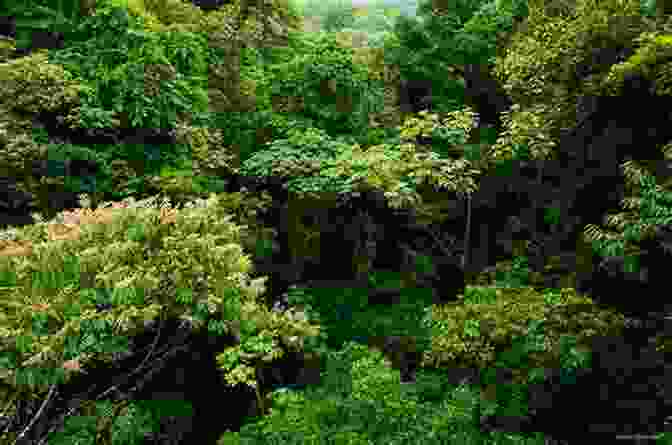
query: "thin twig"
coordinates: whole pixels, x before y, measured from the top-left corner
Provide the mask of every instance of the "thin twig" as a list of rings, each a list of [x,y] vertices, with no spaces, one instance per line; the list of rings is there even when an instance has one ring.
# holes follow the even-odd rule
[[[18,443],[32,427],[37,420],[45,409],[48,403],[52,398],[56,392],[56,388],[57,384],[52,384],[49,392],[48,396],[42,404],[40,408],[29,424],[20,434],[15,441],[13,445],[17,445]]]
[[[158,331],[156,336],[150,349],[147,354],[143,360],[131,373],[127,375],[128,377],[132,376],[138,372],[145,364],[155,349],[159,340],[163,324],[163,320],[159,325]],[[39,442],[37,445],[44,445],[50,433],[55,430],[60,422],[58,422],[48,429],[47,432]],[[103,397],[109,393],[114,390],[118,390],[118,385],[113,385],[102,393],[97,396],[95,400],[99,400]],[[75,406],[70,409],[63,417],[64,418],[71,416],[80,406]],[[14,445],[17,445],[16,441]],[[17,437],[17,442],[19,439]],[[26,429],[30,428],[30,426]]]

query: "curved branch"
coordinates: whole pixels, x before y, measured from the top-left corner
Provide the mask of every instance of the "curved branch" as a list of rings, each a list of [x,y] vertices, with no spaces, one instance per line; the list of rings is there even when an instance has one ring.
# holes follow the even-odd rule
[[[33,418],[29,424],[17,437],[13,445],[17,445],[19,442],[32,427],[45,410],[46,407],[49,403],[55,394],[57,385],[56,384],[52,384],[47,398],[44,401],[38,411]]]

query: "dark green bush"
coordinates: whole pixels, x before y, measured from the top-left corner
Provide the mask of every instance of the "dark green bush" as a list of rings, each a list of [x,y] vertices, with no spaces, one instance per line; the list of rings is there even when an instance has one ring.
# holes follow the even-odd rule
[[[416,289],[405,289],[400,292],[399,303],[386,305],[372,305],[368,297],[375,289],[331,287],[295,287],[288,292],[288,303],[304,308],[307,318],[314,320],[318,320],[327,338],[327,345],[333,349],[339,349],[346,342],[351,341],[366,344],[371,337],[398,336],[411,336],[415,338],[417,346],[421,352],[430,348],[429,325],[426,321],[427,310],[431,305],[431,294],[422,292]],[[332,286],[338,286],[337,282]]]
[[[434,2],[425,1],[419,4],[417,17],[399,17],[394,28],[396,39],[389,40],[385,47],[385,55],[386,63],[399,65],[402,79],[430,81],[432,86],[432,103],[436,112],[447,112],[460,108],[464,103],[464,84],[452,74],[449,67],[473,63],[478,64],[492,64],[497,53],[497,33],[511,33],[514,16],[527,16],[526,2],[515,0],[509,4],[485,0],[476,1],[462,0],[450,3],[450,7],[437,10]],[[495,3],[502,3],[498,8]]]
[[[83,128],[119,127],[123,118],[131,128],[174,128],[177,114],[187,114],[205,111],[207,106],[207,76],[209,51],[206,36],[194,33],[147,33],[142,30],[142,24],[124,9],[105,7],[92,16],[84,18],[69,35],[63,50],[48,53],[50,62],[60,64],[86,86],[86,94],[82,94],[79,122],[73,123]],[[146,146],[99,146],[97,151],[107,159],[126,160],[130,162],[147,161],[147,171],[158,170],[165,161],[174,163],[183,156],[183,148],[176,145],[164,146],[160,150]]]

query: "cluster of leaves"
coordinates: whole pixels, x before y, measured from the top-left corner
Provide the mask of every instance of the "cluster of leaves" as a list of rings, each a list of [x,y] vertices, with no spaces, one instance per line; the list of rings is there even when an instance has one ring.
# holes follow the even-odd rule
[[[57,370],[73,363],[79,368],[92,358],[104,360],[123,347],[123,338],[142,328],[144,320],[156,318],[161,313],[183,317],[192,321],[197,329],[204,327],[218,336],[232,330],[235,322],[240,321],[241,345],[223,353],[222,364],[232,382],[254,385],[254,374],[250,376],[244,364],[260,358],[282,354],[278,341],[286,336],[314,335],[314,328],[307,324],[270,313],[256,303],[263,290],[265,278],[250,279],[248,274],[251,263],[239,245],[240,232],[213,197],[205,207],[181,209],[153,208],[102,209],[79,214],[79,223],[51,224],[39,223],[17,232],[15,240],[4,240],[1,260],[3,284],[3,358],[7,369],[15,369],[2,377],[20,376],[39,390],[61,376]],[[178,256],[194,260],[175,269],[174,258]],[[42,374],[49,368],[55,369],[47,377]],[[96,311],[101,306],[109,308],[104,312]]]
[[[496,277],[497,285],[504,287],[509,287],[513,288],[525,286],[529,284],[529,271],[527,258],[523,256],[518,256],[513,259],[510,269],[504,273],[499,273]]]
[[[147,183],[154,189],[169,196],[175,202],[183,202],[190,197],[197,196],[206,196],[210,193],[222,193],[225,189],[225,181],[212,176],[200,175],[195,174],[191,161],[185,159],[178,161],[178,166],[164,165],[160,168],[157,176],[153,176],[147,179]]]
[[[306,52],[300,53],[286,63],[270,65],[271,81],[271,96],[288,97],[302,97],[303,107],[299,114],[313,119],[316,127],[327,131],[333,135],[340,133],[358,133],[367,126],[369,113],[380,111],[382,107],[382,90],[378,84],[370,81],[368,69],[353,62],[353,49],[341,45],[333,35],[320,33],[316,35],[305,37]]]
[[[580,1],[573,5],[557,5],[553,8],[531,3],[527,30],[515,36],[505,56],[498,59],[493,72],[503,81],[504,90],[517,102],[509,113],[504,113],[505,130],[489,153],[495,158],[518,159],[528,157],[539,159],[550,159],[557,144],[556,137],[561,128],[576,124],[576,98],[582,95],[618,93],[625,72],[654,68],[657,60],[665,60],[670,47],[664,43],[665,36],[651,31],[650,23],[638,13],[653,6],[647,2],[605,0],[600,2]],[[649,182],[642,186],[643,194],[649,193],[648,198],[641,197],[650,203],[649,210],[639,207],[640,180],[634,176],[632,165],[626,164],[628,185],[635,195],[625,199],[626,212],[608,217],[608,225],[616,229],[616,233],[606,231],[594,225],[585,228],[585,238],[592,242],[594,251],[603,255],[621,255],[636,249],[637,242],[643,237],[649,236],[656,225],[664,224],[667,214],[664,193]],[[597,47],[630,47],[634,44],[639,47],[634,55],[625,62],[609,67],[594,66],[599,71],[586,79],[577,79],[578,65],[590,59],[590,53]]]
[[[110,434],[109,441],[110,445],[135,444],[142,444],[146,434],[158,431],[160,418],[167,416],[181,416],[190,415],[191,408],[187,403],[176,401],[163,401],[143,400],[120,403],[113,403],[109,401],[96,402],[94,406],[86,406],[87,411],[91,411],[91,415],[80,415],[67,418],[62,429],[49,436],[49,443],[57,445],[92,445],[99,442],[101,433],[99,426],[110,422]]]
[[[82,3],[78,0],[57,0],[56,2],[47,0],[30,0],[32,1],[3,4],[0,13],[8,17],[12,16],[16,17],[16,48],[27,48],[31,46],[33,33],[37,31],[45,31],[66,33],[76,26],[87,11],[83,11],[80,7]]]
[[[396,18],[400,13],[411,16],[406,9],[402,12],[395,8],[390,8],[386,1],[379,4],[369,4],[363,13],[356,13],[350,2],[340,2],[311,2],[306,8],[311,14],[319,16],[322,30],[328,32],[355,32],[359,31],[367,33],[367,47],[382,47],[387,36],[392,32]]]
[[[0,92],[0,99],[3,104],[7,104],[13,109],[19,112],[36,113],[40,111],[54,111],[62,107],[75,104],[85,89],[76,82],[68,72],[64,71],[63,67],[48,63],[48,54],[41,51],[28,56],[4,63],[0,68],[0,74],[3,80],[3,88]]]
[[[242,56],[243,76],[255,80],[261,112],[227,115],[224,130],[229,140],[247,144],[250,156],[242,169],[249,174],[291,176],[289,187],[303,192],[354,191],[358,185],[381,187],[402,202],[413,196],[416,186],[427,179],[464,191],[474,186],[469,175],[456,181],[454,172],[469,164],[452,164],[409,146],[377,146],[365,151],[327,133],[358,132],[378,100],[365,71],[353,63],[352,52],[328,36],[298,40],[287,49],[249,51]],[[519,289],[470,289],[463,307],[436,308],[431,318],[435,336],[431,358],[434,364],[475,361],[482,367],[498,366],[517,367],[549,363],[536,355],[550,352],[553,359],[574,367],[583,362],[576,346],[594,333],[615,329],[619,321],[601,313],[594,317],[583,309],[589,303],[561,293],[549,292],[541,296]],[[204,86],[202,75],[210,57],[223,57],[203,48],[203,39],[198,34],[145,35],[128,15],[109,8],[77,29],[85,37],[72,39],[59,61],[93,86],[82,99],[82,120],[92,127],[111,124],[116,106],[130,113],[131,120],[153,126],[163,117],[144,112],[150,102],[138,102],[139,67],[147,63],[174,66],[176,77],[159,107],[167,117],[178,111],[203,111],[204,103],[186,93]],[[312,443],[322,439],[354,443],[417,441],[418,436],[438,441],[469,442],[452,427],[456,417],[470,419],[468,404],[445,404],[424,416],[415,402],[403,398],[391,370],[380,367],[381,357],[355,346],[350,388],[338,392],[353,397],[346,402],[330,397],[314,398],[308,410],[298,394],[284,394],[280,399],[291,402],[285,411],[279,402],[275,416],[263,420],[255,439],[257,443],[274,439]],[[392,59],[403,65],[407,75],[429,76],[447,89],[448,65],[491,61],[496,47],[495,33],[510,30],[511,19],[519,14],[524,2],[462,3],[440,14],[430,14],[425,4],[425,20],[399,24],[400,36],[388,39]],[[91,305],[121,303],[109,316],[121,321],[156,315],[129,308],[142,295],[117,289],[87,293],[78,289],[77,273],[90,259],[82,253],[76,262],[74,252],[65,249],[62,263],[45,250],[44,258],[57,268],[41,268],[71,280],[47,285],[52,289],[66,289],[56,296],[50,295],[48,305],[64,308],[49,315],[33,314],[21,326],[32,331],[42,347],[40,333],[52,333],[60,327],[66,304],[77,309],[76,296],[86,302],[74,325],[64,324],[59,333],[80,340],[61,345],[64,359],[76,360],[113,349],[111,320],[90,311]],[[324,324],[329,339],[341,346],[352,335],[389,334],[391,325],[409,332],[420,319],[427,321],[415,307],[401,305],[379,318],[365,307],[366,295],[355,291],[343,296],[342,288],[337,295],[326,290],[297,292],[293,298],[305,305],[310,319]],[[241,345],[223,352],[219,358],[232,383],[241,382],[254,386],[252,365],[256,359],[278,357],[280,337],[301,331],[286,320],[244,304],[243,290],[219,295],[221,318],[208,326],[218,333],[226,325],[221,322],[238,317],[255,321],[241,323]],[[118,227],[124,241],[92,252],[101,257],[136,242],[153,240],[154,229],[135,223]],[[174,308],[192,304],[192,317],[205,321],[212,304],[194,304],[194,289],[175,289],[174,301],[161,303]],[[270,111],[271,96],[298,95],[304,98],[305,108],[289,117]],[[434,124],[430,135],[449,146],[463,141],[464,131]],[[258,151],[255,129],[270,126],[280,135],[265,151]],[[505,288],[526,285],[526,267],[522,257],[505,280]],[[183,234],[170,234],[173,243],[202,236],[205,225],[193,224]],[[164,168],[163,175],[178,177],[191,166],[177,163],[173,169]],[[30,354],[38,349],[18,341],[14,353]],[[44,241],[48,234],[41,226],[34,230],[33,242]],[[354,99],[349,111],[343,111],[341,97]],[[123,273],[107,270],[108,284]],[[341,372],[336,381],[346,386],[349,375]],[[554,334],[544,338],[540,319]],[[562,334],[577,332],[581,333],[574,343]],[[212,251],[223,247],[211,239],[206,247]],[[9,331],[5,337],[24,338],[20,331]],[[15,304],[27,318],[26,301]],[[410,324],[402,316],[405,312],[417,315]],[[120,272],[128,272],[127,264],[116,262]],[[136,267],[138,256],[130,256],[129,263]],[[344,432],[342,425],[355,426],[351,432]],[[418,121],[408,126],[426,129]],[[315,417],[305,418],[305,412],[316,412]],[[41,298],[29,304],[48,304]],[[268,70],[257,61],[268,61]]]
[[[375,110],[380,101],[375,88],[369,90],[366,71],[353,64],[352,51],[336,43],[334,38],[323,36],[317,39],[294,39],[291,50],[300,49],[289,57],[281,55],[282,50],[265,51],[264,60],[276,63],[260,64],[261,51],[251,50],[243,53],[241,60],[241,76],[255,81],[257,102],[260,107],[258,112],[240,114],[237,120],[234,112],[221,122],[209,121],[214,125],[222,124],[222,138],[241,148],[240,159],[244,160],[258,150],[258,128],[271,128],[270,139],[286,136],[295,129],[315,127],[340,132],[344,131],[355,132],[365,126],[369,112]],[[89,127],[108,126],[122,109],[128,113],[132,122],[135,117],[149,118],[142,106],[129,106],[120,95],[135,100],[143,96],[121,87],[127,84],[129,72],[123,67],[144,66],[147,62],[173,66],[178,79],[184,79],[190,91],[199,91],[203,84],[204,61],[219,57],[214,51],[204,50],[203,39],[194,33],[146,33],[139,31],[138,20],[118,8],[103,8],[97,16],[91,17],[89,25],[79,27],[69,39],[70,45],[54,57],[81,77],[86,77],[91,81],[99,77],[104,80],[84,95],[81,116]],[[167,189],[163,192],[178,192],[201,193],[221,190],[221,184],[211,184],[209,180],[197,181],[189,164],[187,151],[174,147],[169,150],[161,150],[160,162],[153,164]],[[288,96],[290,90],[307,100],[304,111],[288,116],[270,110],[270,96]],[[128,183],[126,192],[144,192],[145,180],[138,177]],[[311,184],[302,186],[303,190],[311,189],[320,190],[324,182],[334,182],[332,178],[310,179]],[[103,42],[107,52],[102,52],[100,57],[89,58],[92,42]],[[153,107],[156,101],[152,99],[152,107],[157,117],[170,116],[186,108],[175,107],[166,113]],[[123,159],[137,156],[133,149],[129,152],[114,148],[114,157]],[[343,98],[350,96],[355,112],[348,112],[349,107],[343,108]],[[332,100],[331,106],[325,107],[325,85]],[[170,93],[170,83],[162,82],[161,91]],[[126,52],[138,55],[137,63],[126,56]],[[390,133],[384,131],[376,137],[388,139]],[[101,97],[106,97],[106,105],[98,103]],[[181,94],[167,95],[176,98]],[[194,101],[187,107],[193,109]],[[194,60],[199,63],[185,63]],[[102,66],[105,72],[99,73]]]
[[[500,354],[512,348],[518,338],[527,332],[529,323],[543,322],[545,328],[544,351],[530,352],[525,356],[527,361],[520,369],[519,382],[527,380],[530,368],[559,367],[563,352],[562,339],[565,334],[575,336],[577,348],[583,350],[590,349],[590,338],[595,335],[619,335],[624,325],[624,317],[614,312],[597,308],[589,298],[577,296],[573,289],[551,290],[539,292],[529,288],[467,288],[463,301],[456,305],[435,307],[432,317],[432,352],[425,355],[428,366],[439,366],[443,361],[453,366],[458,363],[468,367],[476,366],[480,369],[487,369],[496,363]]]
[[[616,65],[611,68],[602,85],[607,92],[617,94],[623,85],[625,76],[634,73],[641,73],[648,78],[656,78],[656,93],[660,95],[669,95],[670,91],[667,70],[672,49],[672,40],[669,33],[662,31],[644,32],[634,40],[638,47],[635,53],[625,61]]]
[[[288,302],[292,305],[301,307],[307,318],[321,324],[323,336],[331,348],[339,349],[343,344],[353,340],[365,342],[371,337],[397,335],[415,337],[422,350],[429,342],[426,321],[426,308],[432,305],[431,292],[423,292],[416,289],[400,289],[400,302],[385,306],[371,305],[369,295],[376,292],[375,285],[369,289],[361,288],[338,288],[292,287],[288,293]]]
[[[113,116],[127,113],[129,125],[136,128],[172,128],[176,113],[205,110],[207,106],[207,96],[204,89],[207,79],[207,61],[204,49],[208,47],[206,37],[193,33],[146,33],[137,19],[130,16],[126,10],[121,8],[106,8],[83,20],[69,38],[64,49],[53,54],[51,60],[62,65],[91,87],[83,98],[78,125],[84,128],[114,127]],[[145,69],[147,65],[170,65],[174,70],[173,78],[162,79],[159,94],[150,99],[145,93]]]
[[[427,443],[464,442],[485,438],[475,418],[476,414],[525,415],[527,397],[526,386],[544,378],[544,368],[561,366],[563,380],[570,384],[576,369],[590,365],[589,338],[602,333],[617,333],[622,325],[616,315],[597,311],[589,300],[577,297],[569,290],[525,294],[519,289],[473,287],[468,289],[460,306],[433,307],[429,318],[416,311],[414,322],[432,328],[432,351],[425,355],[424,368],[438,355],[447,353],[447,345],[461,345],[461,341],[449,340],[452,320],[461,320],[460,311],[468,311],[460,336],[464,343],[478,343],[479,339],[486,338],[494,345],[491,358],[477,363],[482,371],[480,386],[450,386],[445,381],[445,376],[420,369],[416,385],[400,386],[397,372],[387,367],[382,354],[365,346],[360,340],[373,332],[385,335],[400,334],[390,327],[406,326],[405,335],[413,329],[399,318],[387,325],[379,319],[367,318],[367,292],[362,289],[328,289],[294,288],[288,295],[289,304],[300,306],[309,319],[319,320],[329,353],[329,359],[320,386],[300,393],[283,390],[273,393],[273,408],[270,415],[242,428],[240,432],[223,435],[219,443],[271,443],[275,440],[291,443],[298,440],[311,443],[338,437],[349,443],[391,442],[398,443],[416,442],[420,436]],[[514,435],[487,434],[498,443],[543,443],[543,438],[523,439]],[[497,368],[513,369],[516,377],[504,385],[497,378]],[[520,258],[513,275],[523,276],[526,268],[524,258]],[[494,385],[498,389],[494,400],[482,396]],[[468,367],[469,363],[453,355],[449,365],[454,367],[456,362]],[[408,313],[414,310],[400,304],[401,312]],[[381,284],[374,276],[372,285]],[[480,344],[474,351],[487,349]]]
[[[184,144],[167,145],[146,143],[140,145],[130,144],[88,146],[67,144],[49,144],[46,148],[42,145],[36,145],[42,148],[39,159],[49,157],[49,167],[55,166],[52,175],[62,177],[64,191],[76,193],[91,193],[101,197],[107,192],[115,201],[133,195],[140,198],[156,193],[156,186],[152,179],[153,174],[165,174],[169,181],[173,176],[191,176],[191,165],[182,159],[191,159],[190,145]],[[78,177],[59,174],[58,167],[66,161],[85,160],[95,162],[98,170],[95,176],[84,176]],[[222,187],[216,182],[206,177],[194,177],[196,192],[201,192],[200,186],[205,190],[214,192]],[[144,158],[144,176],[137,170],[138,160]],[[45,213],[51,215],[48,208]],[[166,194],[172,190],[165,190]]]
[[[437,111],[452,111],[464,104],[464,85],[452,75],[451,66],[458,66],[472,63],[485,65],[493,63],[498,49],[498,36],[506,36],[512,32],[515,17],[526,16],[526,2],[516,1],[507,2],[481,1],[476,2],[465,0],[451,3],[449,8],[441,9],[432,2],[421,2],[418,9],[418,17],[399,17],[394,28],[394,38],[388,39],[385,45],[385,57],[387,63],[399,65],[402,78],[410,80],[419,79],[431,82],[432,88],[433,104]]]
[[[368,122],[368,113],[379,108],[382,101],[382,92],[368,80],[368,71],[353,60],[353,52],[337,42],[333,35],[311,38],[290,30],[287,45],[261,48],[246,47],[241,49],[240,66],[241,83],[247,82],[254,86],[253,92],[256,109],[242,112],[232,112],[223,117],[201,113],[200,124],[221,129],[224,144],[236,147],[241,164],[258,152],[268,142],[290,137],[291,133],[315,128],[325,130],[330,134],[341,133],[361,133]],[[287,109],[281,108],[280,102],[286,102],[294,97],[305,106],[298,109],[290,104]],[[214,60],[225,62],[220,55],[213,54]]]
[[[602,256],[622,256],[627,252],[636,249],[638,243],[654,234],[657,228],[669,225],[672,220],[672,192],[658,185],[655,176],[650,175],[633,161],[627,161],[623,166],[627,185],[633,195],[623,200],[624,212],[607,216],[605,220],[606,226],[614,230],[606,231],[595,225],[588,225],[584,232],[585,238],[593,243],[594,250]]]
[[[529,322],[525,333],[513,339],[511,347],[498,354],[493,366],[481,371],[481,383],[484,389],[483,404],[481,408],[481,415],[516,416],[523,416],[528,414],[527,409],[528,395],[527,386],[542,382],[546,375],[544,369],[536,366],[529,356],[545,352],[547,345],[543,322],[539,320],[534,320]],[[590,367],[591,355],[590,350],[583,347],[577,346],[577,341],[575,335],[563,334],[559,340],[559,357],[560,381],[564,384],[570,384],[574,382],[577,369]],[[515,376],[512,382],[502,383],[497,374],[497,369],[513,370]],[[518,377],[522,368],[528,372],[522,379]],[[491,398],[491,390],[496,386],[496,396]]]
[[[620,70],[609,70],[609,65],[592,64],[591,68],[604,71],[598,76],[589,76],[585,79],[578,79],[579,65],[591,59],[591,51],[599,47],[629,47],[648,27],[647,21],[639,16],[640,0],[626,1],[603,0],[597,3],[590,1],[580,1],[572,5],[560,3],[546,8],[536,3],[530,4],[526,30],[515,34],[502,57],[498,57],[492,71],[502,82],[503,88],[515,103],[510,112],[504,114],[505,130],[492,149],[492,154],[497,157],[510,158],[529,156],[534,159],[550,159],[556,144],[556,139],[561,129],[576,124],[576,99],[581,96],[607,94],[606,90],[596,93],[593,89],[594,83],[601,84],[619,74]]]
[[[488,148],[488,158],[498,161],[540,159],[550,159],[557,144],[549,135],[554,122],[548,119],[549,106],[541,103],[521,111],[520,104],[514,104],[510,110],[502,113],[504,128],[494,144]]]
[[[460,158],[465,158],[471,161],[476,161],[480,159],[480,153],[469,151],[466,145],[467,138],[474,126],[474,114],[468,106],[461,110],[442,114],[440,119],[439,114],[429,114],[425,109],[416,116],[407,118],[399,129],[399,136],[402,141],[414,142],[430,140],[432,151],[445,158],[455,157]]]
[[[483,440],[499,444],[542,444],[543,438],[529,439],[501,433],[482,433],[474,419],[479,396],[478,390],[466,385],[455,386],[448,384],[443,374],[420,370],[415,385],[399,385],[399,372],[386,365],[383,354],[359,344],[348,341],[339,351],[329,351],[326,369],[320,386],[301,392],[282,390],[273,393],[273,407],[270,415],[242,427],[239,433],[226,433],[220,439],[219,444],[258,443],[336,443],[359,444],[382,443],[404,444],[411,443],[472,443]]]
[[[300,193],[323,193],[331,191],[334,187],[324,178],[311,178],[312,174],[318,172],[327,161],[334,158],[337,154],[347,149],[348,145],[344,143],[329,137],[324,131],[313,128],[302,130],[289,130],[290,136],[286,139],[275,139],[265,150],[259,151],[244,162],[241,167],[241,174],[265,177],[276,176],[288,178],[287,185],[288,190]]]
[[[92,445],[103,442],[112,445],[125,445],[142,444],[146,439],[146,435],[159,431],[159,420],[168,416],[192,416],[192,407],[188,402],[173,400],[152,400],[92,401],[82,401],[80,408],[80,414],[66,417],[62,428],[50,434],[47,439],[49,444],[58,445]],[[16,439],[15,432],[2,437],[10,443]]]
[[[141,19],[132,16],[123,8],[101,2],[95,15],[83,18],[66,33],[64,49],[48,53],[49,64],[33,64],[40,66],[64,68],[64,78],[76,80],[80,90],[78,107],[65,118],[71,126],[83,128],[114,128],[123,125],[138,128],[173,128],[177,115],[202,112],[207,108],[207,76],[209,59],[217,54],[208,44],[206,36],[195,32],[144,32]],[[191,160],[190,147],[180,144],[158,146],[121,144],[113,146],[79,147],[63,144],[48,147],[56,159],[94,159],[101,170],[97,180],[97,191],[111,191],[117,199],[133,193],[145,193],[145,177],[136,177],[125,184],[126,190],[111,190],[116,177],[112,162],[128,161],[135,164],[144,159],[146,175],[150,175],[154,172],[171,178],[190,174],[189,167],[184,165],[185,159]],[[221,186],[203,178],[194,185],[196,193],[221,190]],[[50,94],[49,104],[58,99],[64,103],[63,94]],[[83,192],[93,191],[75,187],[70,191]],[[50,109],[41,102],[40,109]]]
[[[352,27],[355,17],[353,16],[352,3],[344,0],[334,0],[336,1],[323,2],[323,5],[315,12],[321,17],[321,25],[324,31],[329,32],[333,32]]]
[[[242,164],[241,169],[242,174],[261,176],[277,175],[287,178],[287,189],[300,195],[324,196],[330,194],[345,194],[374,188],[383,190],[392,205],[399,207],[419,201],[418,187],[427,184],[461,192],[475,190],[475,179],[479,173],[467,160],[440,159],[437,154],[420,149],[409,143],[390,146],[384,144],[363,150],[358,144],[350,145],[341,138],[331,139],[324,131],[310,129],[302,133],[297,131],[287,139],[276,140],[265,150],[257,153]]]
[[[403,144],[391,147],[384,144],[363,150],[357,144],[338,156],[331,165],[326,166],[320,173],[323,177],[336,178],[348,184],[362,184],[366,188],[375,188],[382,189],[391,206],[399,208],[417,203],[421,200],[418,191],[423,184],[463,193],[473,192],[477,186],[475,180],[481,171],[472,166],[470,162],[462,159],[458,160],[441,159],[436,153],[419,150],[412,144]]]
[[[242,142],[236,140],[236,144],[241,146],[241,160],[245,159],[263,143],[276,138],[287,138],[289,130],[314,127],[326,130],[331,135],[343,136],[366,145],[371,145],[394,137],[395,128],[372,128],[365,124],[363,118],[370,118],[381,105],[381,86],[382,74],[385,68],[383,52],[367,48],[349,48],[350,44],[336,35],[337,44],[345,49],[337,53],[358,68],[357,75],[368,74],[367,81],[371,86],[371,90],[359,96],[349,96],[348,90],[358,90],[359,80],[345,81],[353,87],[344,89],[334,79],[332,72],[348,76],[348,69],[344,70],[340,61],[334,67],[330,60],[323,59],[311,62],[322,64],[319,79],[305,86],[304,91],[309,91],[321,105],[328,105],[326,113],[332,116],[325,118],[305,109],[305,95],[294,92],[279,94],[273,91],[278,89],[277,84],[288,75],[284,72],[289,65],[295,72],[299,67],[295,66],[297,54],[309,61],[314,59],[314,53],[322,51],[323,45],[316,48],[315,38],[306,38],[305,34],[290,32],[287,46],[257,49],[244,47],[241,51],[241,78],[255,83],[254,96],[258,111],[247,112],[240,123],[221,122],[221,124],[232,128],[231,133],[237,135],[242,132],[244,136]],[[357,127],[344,133],[343,125],[348,125],[343,110],[362,108],[362,113],[356,120]],[[267,137],[261,142],[258,137],[258,128],[264,128]],[[332,37],[326,38],[333,43]]]
[[[382,8],[370,8],[366,15],[356,16],[352,26],[352,30],[358,30],[365,31],[368,37],[367,42],[367,47],[380,48],[384,47],[385,40],[393,30],[396,19],[400,14],[392,9],[386,9]]]
[[[113,5],[122,7],[129,10],[131,14],[142,18],[145,23],[146,29],[154,31],[175,29],[174,25],[180,25],[196,23],[203,17],[204,12],[191,3],[178,0],[104,0]]]

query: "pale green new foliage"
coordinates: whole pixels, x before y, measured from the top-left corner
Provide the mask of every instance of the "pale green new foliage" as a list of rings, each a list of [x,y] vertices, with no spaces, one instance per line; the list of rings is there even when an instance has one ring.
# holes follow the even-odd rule
[[[160,273],[172,273],[176,276],[175,287],[191,287],[189,280],[195,275],[191,270],[196,270],[216,278],[219,283],[211,283],[209,287],[221,296],[226,278],[228,285],[241,285],[240,277],[249,270],[250,262],[237,244],[239,229],[230,223],[230,217],[207,212],[203,209],[190,209],[175,216],[175,225],[161,223],[162,217],[167,218],[168,213],[152,208],[134,208],[116,212],[114,218],[108,223],[88,223],[79,225],[79,236],[75,238],[45,242],[50,224],[40,223],[29,230],[17,233],[17,241],[33,241],[33,255],[28,257],[2,257],[3,266],[18,271],[17,282],[27,286],[31,283],[29,271],[57,270],[67,256],[77,256],[82,269],[96,275],[94,282],[97,287],[113,288],[126,287],[146,290],[158,286]],[[244,295],[254,297],[260,290],[246,287]],[[185,260],[180,265],[174,263],[175,254]]]
[[[484,369],[494,365],[498,355],[510,347],[515,339],[526,334],[530,323],[544,322],[545,327],[544,351],[531,352],[525,357],[529,362],[540,367],[558,366],[561,353],[560,340],[563,335],[574,335],[580,347],[587,347],[594,335],[618,335],[623,326],[623,317],[614,311],[600,309],[589,298],[577,295],[574,289],[551,290],[540,292],[528,287],[498,287],[494,288],[470,287],[465,290],[464,300],[457,305],[432,306],[432,348],[423,358],[423,366],[477,366]]]
[[[49,63],[49,53],[45,50],[40,50],[28,56],[9,61],[0,65],[0,104],[17,111],[33,113],[46,110],[53,111],[65,105],[75,105],[84,87],[74,80],[72,76],[58,64]]]
[[[320,329],[283,314],[272,313],[257,303],[257,298],[264,290],[265,277],[251,279],[251,263],[241,246],[242,227],[231,222],[232,216],[240,206],[235,195],[225,194],[187,204],[180,210],[171,209],[169,200],[154,197],[137,202],[112,203],[115,209],[102,202],[96,211],[65,212],[54,219],[15,230],[0,242],[0,279],[2,283],[0,303],[0,365],[3,370],[0,380],[11,388],[15,400],[21,400],[27,392],[38,394],[46,392],[48,387],[86,368],[91,360],[109,361],[114,353],[128,349],[127,338],[144,327],[144,322],[166,313],[192,322],[196,331],[205,327],[215,336],[229,331],[240,336],[240,344],[226,349],[218,357],[227,381],[255,386],[254,366],[257,362],[280,357],[286,348],[301,350],[306,335],[316,335]],[[72,427],[81,429],[58,438],[73,437],[96,425],[73,422]],[[110,304],[109,310],[97,311],[99,303]],[[83,207],[91,204],[87,196],[80,196]],[[121,439],[125,427],[118,425]],[[11,415],[10,405],[3,409]]]
[[[390,203],[396,208],[420,202],[419,187],[428,184],[459,192],[474,192],[480,171],[473,162],[462,159],[443,159],[438,154],[412,143],[386,144],[363,148],[357,144],[351,145],[338,138],[332,138],[323,130],[312,129],[305,131],[290,131],[290,137],[273,141],[266,150],[259,151],[242,163],[241,173],[260,176],[279,175],[287,178],[287,189],[296,193],[317,196],[333,193],[349,193],[373,188],[383,190]],[[472,126],[469,111],[464,111],[445,115],[440,126],[437,117],[433,115],[426,117],[431,120],[428,129],[436,128],[449,134],[448,143],[454,141],[455,146],[464,141],[464,133]],[[405,137],[416,137],[413,122],[402,128]]]
[[[387,366],[382,353],[375,350],[369,351],[365,345],[351,344],[363,356],[357,360],[353,361],[352,371],[353,385],[352,398],[359,400],[382,401],[391,412],[396,411],[399,415],[414,410],[417,404],[411,399],[405,399],[401,391],[399,371]]]
[[[155,318],[160,311],[193,321],[197,329],[204,326],[218,334],[231,330],[234,322],[241,322],[241,350],[253,356],[276,357],[280,352],[277,339],[284,335],[301,336],[308,330],[307,324],[269,313],[257,305],[257,298],[264,290],[265,277],[250,279],[251,262],[240,245],[241,228],[231,222],[231,215],[225,212],[226,204],[217,207],[218,196],[212,195],[204,207],[177,210],[149,208],[113,209],[111,218],[97,223],[82,223],[70,226],[39,223],[16,232],[0,259],[0,275],[4,284],[3,295],[2,337],[20,337],[34,331],[34,307],[44,307],[43,331],[33,346],[27,345],[16,362],[25,365],[47,362],[57,364],[74,357],[83,361],[91,357],[70,350],[66,358],[65,338],[84,336],[86,320],[114,324],[114,335],[127,335],[142,327],[145,320]],[[93,308],[99,294],[93,290],[108,290],[113,308],[98,314]],[[16,252],[27,246],[29,254],[19,256]],[[49,239],[53,233],[67,235],[57,240]],[[97,358],[106,359],[108,355],[102,354]]]
[[[656,95],[669,95],[671,91],[670,86],[672,84],[669,73],[669,60],[672,53],[672,35],[663,31],[643,32],[633,41],[638,47],[634,54],[623,62],[614,65],[602,83],[606,91],[617,94],[622,87],[626,75],[634,73],[640,73],[651,79],[656,79]]]

